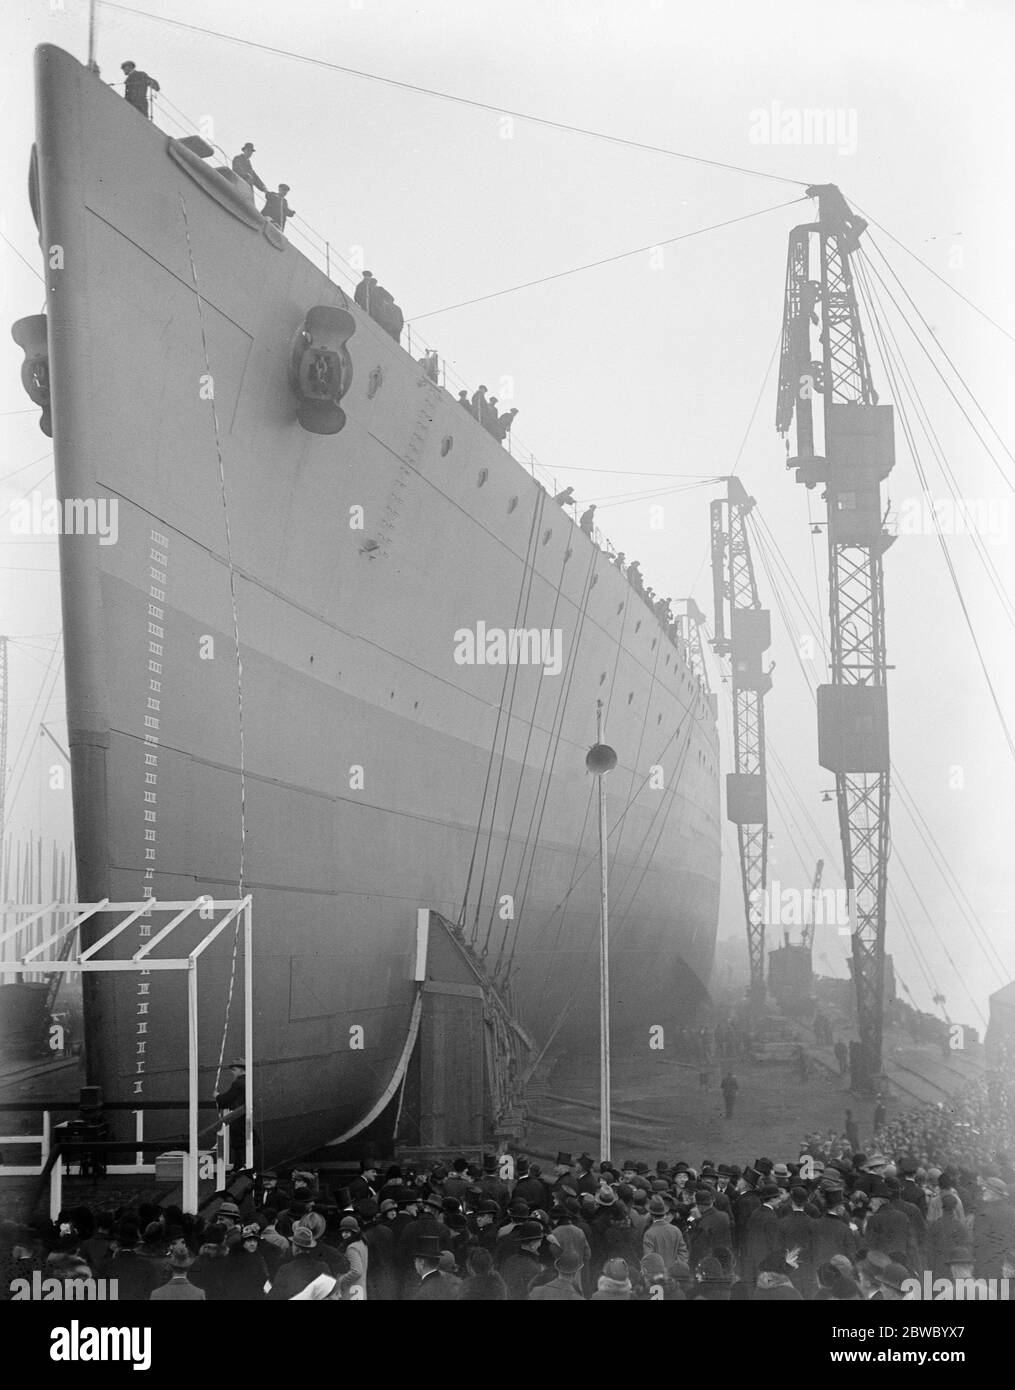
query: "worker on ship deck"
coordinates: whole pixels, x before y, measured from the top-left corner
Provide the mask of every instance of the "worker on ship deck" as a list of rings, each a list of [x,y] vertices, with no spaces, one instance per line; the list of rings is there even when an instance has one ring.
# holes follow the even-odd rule
[[[245,1106],[246,1096],[245,1059],[239,1058],[228,1064],[233,1078],[225,1090],[215,1095],[215,1102],[219,1112],[220,1122],[229,1126],[230,1160],[232,1167],[242,1167],[245,1162]]]
[[[126,101],[150,120],[148,90],[160,91],[159,83],[143,71],[139,70],[134,62],[128,61],[121,64],[121,70],[125,74],[124,93]]]
[[[286,196],[290,190],[290,186],[285,184],[279,184],[277,192],[267,192],[262,212],[263,216],[284,231],[286,221],[296,213],[287,203]]]
[[[253,169],[250,157],[255,151],[254,145],[247,141],[242,147],[241,153],[233,158],[231,165],[233,172],[249,184],[263,193],[268,194],[268,190]]]

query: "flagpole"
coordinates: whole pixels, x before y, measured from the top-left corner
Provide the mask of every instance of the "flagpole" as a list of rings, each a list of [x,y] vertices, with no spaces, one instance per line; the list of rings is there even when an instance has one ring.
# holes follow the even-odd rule
[[[611,1065],[610,1040],[609,937],[608,897],[608,867],[606,810],[603,776],[616,766],[617,756],[614,750],[603,743],[603,703],[597,700],[597,743],[587,754],[586,767],[597,777],[600,860],[600,1130],[600,1159],[611,1159]]]
[[[96,65],[96,43],[97,9],[98,0],[89,0],[88,56],[88,68],[94,72]]]

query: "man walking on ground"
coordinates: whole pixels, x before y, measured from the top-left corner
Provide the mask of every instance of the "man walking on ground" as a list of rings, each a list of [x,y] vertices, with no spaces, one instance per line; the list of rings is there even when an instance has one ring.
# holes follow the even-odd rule
[[[731,1070],[726,1073],[721,1083],[721,1087],[725,1104],[725,1117],[730,1120],[733,1116],[734,1105],[738,1089],[738,1083]]]

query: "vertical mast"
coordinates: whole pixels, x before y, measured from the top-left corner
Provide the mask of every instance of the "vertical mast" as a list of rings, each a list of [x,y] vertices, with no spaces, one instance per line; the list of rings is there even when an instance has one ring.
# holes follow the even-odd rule
[[[727,775],[727,816],[736,825],[749,956],[751,999],[756,1005],[765,1002],[765,900],[768,836],[764,709],[764,698],[771,686],[771,678],[762,668],[763,655],[770,644],[770,613],[760,605],[746,519],[755,505],[738,479],[727,477],[727,496],[711,503],[711,529],[715,632],[712,644],[718,657],[730,657],[734,736],[734,771]]]
[[[822,484],[827,508],[831,684],[817,688],[819,764],[834,773],[845,883],[852,907],[852,965],[857,1004],[863,1089],[870,1090],[881,1067],[889,814],[889,754],[882,556],[894,539],[884,531],[880,486],[894,465],[893,407],[879,405],[871,377],[850,263],[867,223],[852,213],[837,187],[822,184],[806,191],[819,202],[818,222],[794,228],[790,237],[776,429],[786,434],[795,416],[797,455],[786,463],[807,488]],[[815,453],[813,399],[822,401],[823,454]],[[820,358],[812,353],[812,329],[816,329]],[[818,279],[810,278],[813,256]]]

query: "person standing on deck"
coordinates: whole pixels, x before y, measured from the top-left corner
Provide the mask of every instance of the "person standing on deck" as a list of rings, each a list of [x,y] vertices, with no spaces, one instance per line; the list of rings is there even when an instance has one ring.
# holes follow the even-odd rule
[[[255,147],[248,141],[243,146],[240,154],[232,159],[232,170],[251,186],[266,194],[268,190],[253,169],[250,157],[255,151]]]
[[[128,61],[120,65],[125,77],[125,100],[150,120],[148,89],[158,92],[160,89],[159,83],[146,73],[138,69],[133,62]]]
[[[279,184],[277,192],[267,192],[262,212],[263,216],[277,226],[280,230],[284,231],[286,222],[291,217],[295,216],[295,211],[287,204],[286,195],[290,190],[290,186],[285,184]]]

